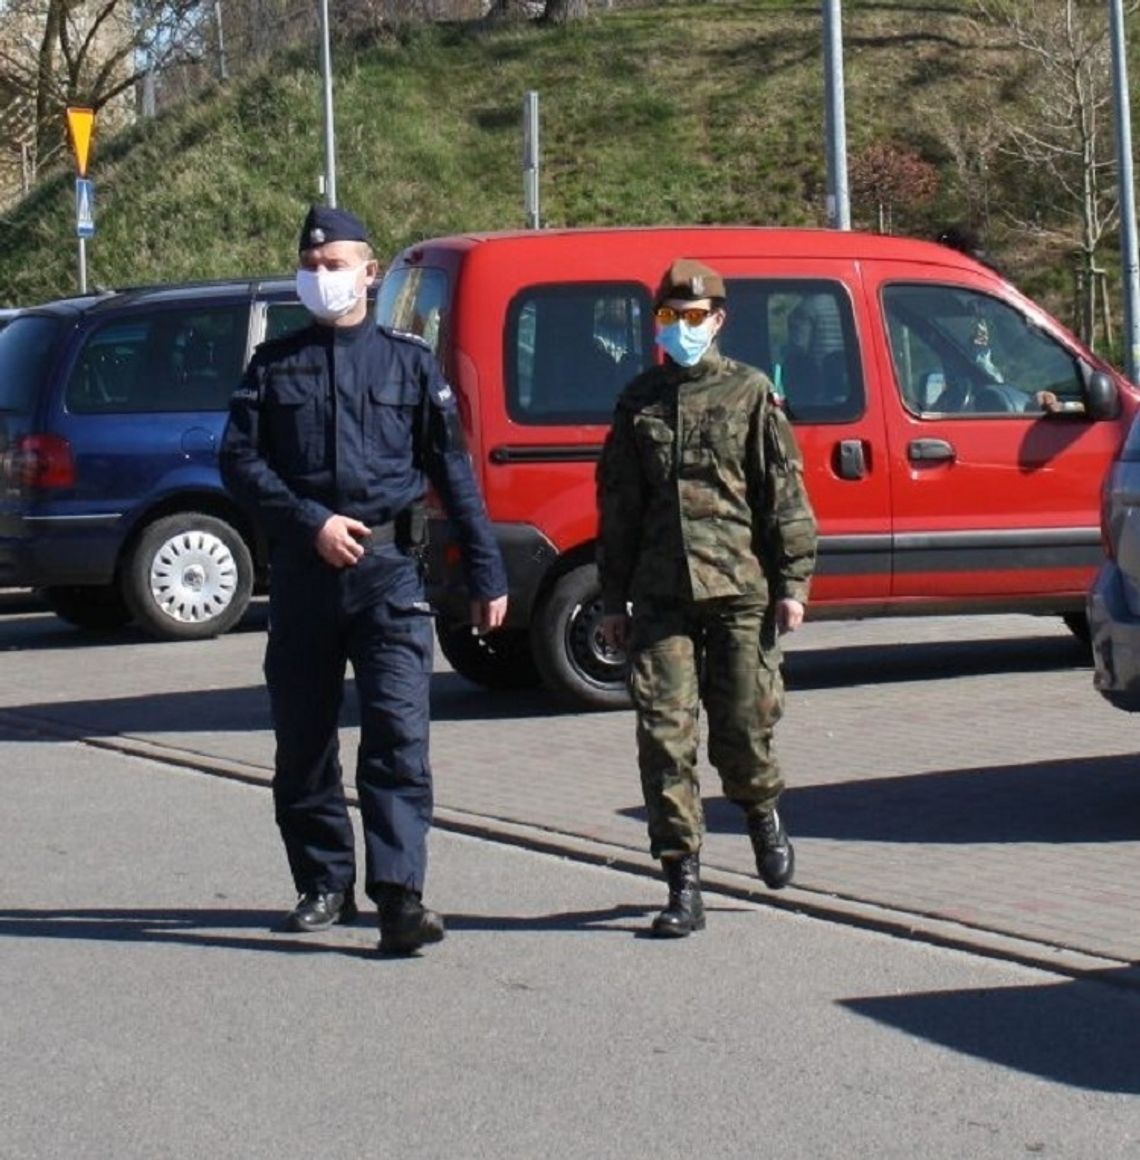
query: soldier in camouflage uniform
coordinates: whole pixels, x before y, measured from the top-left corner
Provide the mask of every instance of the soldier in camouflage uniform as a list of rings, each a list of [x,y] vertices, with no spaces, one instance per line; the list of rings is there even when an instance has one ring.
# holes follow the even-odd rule
[[[637,714],[638,754],[652,853],[663,865],[669,885],[669,904],[653,921],[655,935],[681,937],[705,925],[698,864],[705,822],[696,772],[699,705],[707,714],[708,757],[720,776],[726,797],[743,808],[761,879],[773,890],[787,885],[794,872],[794,851],[776,806],[784,784],[770,742],[784,704],[778,635],[800,625],[816,558],[816,522],[803,482],[801,460],[792,430],[762,372],[722,356],[715,340],[725,321],[725,286],[719,273],[693,260],[679,259],[666,271],[657,294],[658,343],[669,357],[629,383],[620,396],[598,470],[600,537],[599,563],[607,642],[630,653],[630,691]]]

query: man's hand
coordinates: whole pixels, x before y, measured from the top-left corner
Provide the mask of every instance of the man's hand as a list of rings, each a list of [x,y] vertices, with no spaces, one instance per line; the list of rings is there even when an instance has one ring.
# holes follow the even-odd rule
[[[502,626],[505,620],[508,604],[508,595],[504,595],[490,600],[472,600],[470,606],[471,620],[480,634],[486,633]]]
[[[804,605],[800,601],[789,598],[779,599],[776,605],[776,625],[778,633],[783,634],[793,632],[803,623],[805,611]]]
[[[601,629],[604,642],[608,648],[621,651],[625,650],[629,637],[629,617],[625,614],[605,614],[602,619]]]
[[[334,514],[327,520],[318,533],[316,540],[316,549],[323,560],[335,568],[349,567],[355,565],[364,554],[365,550],[361,541],[371,534],[369,527],[360,521],[350,517]]]

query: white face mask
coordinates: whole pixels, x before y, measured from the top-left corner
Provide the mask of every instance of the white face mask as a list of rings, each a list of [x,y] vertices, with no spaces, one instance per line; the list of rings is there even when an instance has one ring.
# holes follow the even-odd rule
[[[298,296],[303,306],[318,320],[330,322],[351,312],[363,295],[363,290],[357,290],[357,281],[363,266],[335,270],[320,269],[316,270],[298,269],[296,276],[296,287]]]

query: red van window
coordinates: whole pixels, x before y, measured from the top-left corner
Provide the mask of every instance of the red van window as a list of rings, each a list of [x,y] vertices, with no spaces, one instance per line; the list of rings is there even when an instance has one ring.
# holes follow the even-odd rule
[[[914,414],[987,415],[999,417],[1022,413],[1040,413],[1039,392],[1050,392],[1063,402],[1082,399],[1082,380],[1077,360],[1065,347],[1010,305],[988,295],[960,287],[925,284],[895,284],[883,289],[883,302],[896,377],[903,401]]]
[[[440,269],[416,266],[390,271],[383,280],[376,304],[376,320],[382,326],[414,334],[424,339],[437,355],[443,341],[449,291],[447,275]]]
[[[508,315],[506,350],[508,412],[514,421],[524,424],[609,424],[619,390],[653,361],[653,329],[651,303],[646,289],[639,284],[596,283],[529,287],[514,297]]]
[[[837,283],[821,280],[730,279],[727,286],[728,318],[720,346],[724,354],[764,370],[772,380],[792,420],[816,423],[849,422],[863,414],[865,403],[863,380],[851,305],[845,289]]]

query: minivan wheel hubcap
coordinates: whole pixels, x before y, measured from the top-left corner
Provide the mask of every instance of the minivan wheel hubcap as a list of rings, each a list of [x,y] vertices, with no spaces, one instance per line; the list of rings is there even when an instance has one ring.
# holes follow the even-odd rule
[[[230,605],[237,589],[238,571],[236,561],[224,541],[211,533],[192,530],[170,537],[153,556],[149,577],[150,592],[157,607],[173,620],[184,623],[200,623],[217,617]]]

